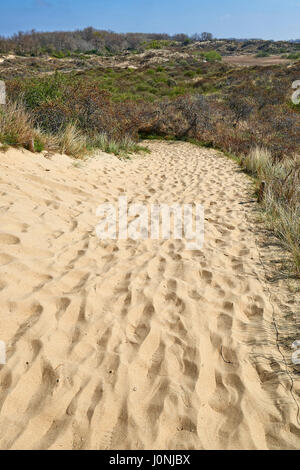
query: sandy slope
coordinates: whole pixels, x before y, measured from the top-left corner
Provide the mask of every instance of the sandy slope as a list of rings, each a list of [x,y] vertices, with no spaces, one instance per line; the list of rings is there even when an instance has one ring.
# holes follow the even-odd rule
[[[68,157],[55,156],[50,159],[24,152],[10,151],[0,157],[1,202],[0,207],[0,339],[8,342],[8,363],[0,368],[0,448],[5,449],[113,449],[163,448],[212,449],[297,448],[300,443],[297,399],[277,345],[273,321],[274,311],[264,285],[263,272],[252,228],[247,221],[246,213],[251,205],[239,203],[249,201],[249,183],[232,162],[211,151],[184,144],[151,143],[152,154],[127,162],[102,154],[77,168]],[[186,251],[182,241],[99,241],[95,235],[96,207],[104,201],[114,201],[125,191],[130,202],[199,202],[204,204],[206,220],[205,244],[202,250]]]
[[[228,64],[240,66],[262,66],[283,65],[287,65],[293,62],[289,59],[285,59],[279,55],[271,55],[267,57],[258,57],[254,54],[245,54],[241,55],[237,55],[225,56],[222,58],[223,62]]]

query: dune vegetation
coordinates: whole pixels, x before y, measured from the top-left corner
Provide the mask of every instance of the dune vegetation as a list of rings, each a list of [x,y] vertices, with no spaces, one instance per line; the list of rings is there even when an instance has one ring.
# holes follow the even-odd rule
[[[36,73],[33,77],[25,71],[18,76],[7,76],[7,67],[0,68],[0,78],[6,78],[8,102],[0,111],[0,141],[4,150],[9,146],[24,147],[36,152],[48,151],[65,153],[80,158],[98,149],[113,153],[123,159],[133,152],[146,151],[145,147],[138,142],[142,139],[158,138],[190,141],[206,147],[212,147],[237,157],[243,168],[257,178],[259,186],[263,180],[266,185],[263,201],[269,223],[284,245],[291,253],[296,273],[300,274],[299,197],[300,111],[300,106],[291,103],[292,83],[300,77],[300,63],[296,61],[293,65],[236,68],[222,62],[219,52],[208,47],[206,51],[196,48],[176,54],[168,61],[161,51],[162,47],[168,56],[168,50],[173,47],[168,38],[152,38],[143,49],[153,48],[140,57],[131,53],[132,61],[126,66],[118,66],[117,60],[114,67],[101,65],[91,66],[83,70],[79,67],[65,73]],[[265,48],[261,48],[260,55],[266,54]]]
[[[258,191],[264,186],[264,192],[261,199],[266,216],[268,225],[274,232],[280,240],[285,248],[291,253],[293,265],[298,276],[300,276],[300,161],[299,156],[296,156],[275,161],[269,152],[264,149],[256,148],[251,151],[245,158],[240,159],[241,165],[248,173],[256,178]]]

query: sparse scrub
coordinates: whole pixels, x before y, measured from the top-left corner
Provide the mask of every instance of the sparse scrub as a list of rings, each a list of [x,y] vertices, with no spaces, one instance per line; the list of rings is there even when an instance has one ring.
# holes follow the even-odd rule
[[[259,78],[250,68],[238,71],[228,71],[227,66],[217,62],[202,64],[200,77],[193,75],[199,72],[199,61],[191,59],[187,66],[182,66],[181,61],[164,64],[163,71],[152,68],[143,68],[133,73],[125,69],[95,69],[85,73],[57,74],[50,77],[8,81],[7,86],[9,94],[13,100],[18,100],[20,96],[24,96],[24,102],[36,126],[40,127],[44,133],[56,135],[71,122],[76,122],[77,127],[88,137],[103,133],[114,141],[119,141],[128,135],[134,142],[140,132],[144,133],[164,135],[173,135],[177,138],[192,138],[232,153],[246,155],[257,145],[265,146],[276,157],[292,154],[300,150],[300,118],[297,107],[288,103],[291,84],[298,76],[297,69],[261,69]],[[192,100],[193,113],[188,109]]]

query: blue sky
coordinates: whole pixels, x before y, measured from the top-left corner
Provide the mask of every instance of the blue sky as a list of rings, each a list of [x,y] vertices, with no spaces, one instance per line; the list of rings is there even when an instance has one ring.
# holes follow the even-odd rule
[[[291,39],[300,38],[300,0],[141,0],[0,0],[0,35],[9,35],[16,32],[34,29],[41,31],[64,30],[72,30],[89,26],[102,29],[108,29],[118,32],[142,32],[191,33],[206,31],[212,32],[216,37],[242,37],[272,39]]]

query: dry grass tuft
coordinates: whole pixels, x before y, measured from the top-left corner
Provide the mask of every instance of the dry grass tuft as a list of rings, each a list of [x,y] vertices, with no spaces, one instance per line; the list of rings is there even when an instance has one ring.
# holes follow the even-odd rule
[[[34,136],[32,120],[26,111],[22,103],[15,102],[11,102],[4,106],[0,106],[0,141],[3,145],[28,147],[30,141]]]
[[[283,245],[291,254],[296,273],[300,276],[300,158],[297,156],[276,161],[266,149],[257,148],[248,153],[250,154],[241,160],[241,164],[246,171],[257,178],[259,186],[264,180],[265,184],[265,190],[262,202],[266,211],[268,222],[271,228],[281,241]]]
[[[81,131],[78,130],[74,124],[71,123],[66,126],[66,128],[60,132],[58,136],[59,148],[60,152],[73,157],[80,158],[87,154],[87,138],[83,135]]]

